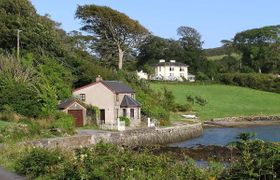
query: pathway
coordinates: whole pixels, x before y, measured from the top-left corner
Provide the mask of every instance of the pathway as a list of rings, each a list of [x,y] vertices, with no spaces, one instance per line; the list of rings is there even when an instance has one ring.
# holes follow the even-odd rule
[[[0,168],[0,180],[25,180],[25,178],[18,175],[14,173],[6,171],[6,170],[1,167]]]

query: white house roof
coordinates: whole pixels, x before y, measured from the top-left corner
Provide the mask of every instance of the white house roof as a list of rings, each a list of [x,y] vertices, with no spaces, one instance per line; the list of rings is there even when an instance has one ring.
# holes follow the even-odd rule
[[[187,67],[189,66],[185,64],[180,62],[160,62],[154,65],[157,66],[178,66],[183,67]]]

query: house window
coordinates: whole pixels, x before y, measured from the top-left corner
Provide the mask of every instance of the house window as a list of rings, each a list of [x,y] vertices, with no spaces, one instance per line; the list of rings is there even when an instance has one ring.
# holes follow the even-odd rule
[[[180,77],[184,77],[184,73],[180,73]]]
[[[161,65],[159,68],[159,72],[161,72]]]
[[[123,117],[126,117],[127,116],[127,112],[126,109],[123,109]]]
[[[169,73],[171,74],[169,75],[173,77],[174,75],[174,73]]]
[[[134,109],[130,109],[130,117],[133,118],[134,118]]]
[[[174,67],[170,67],[170,71],[174,71]]]
[[[182,67],[180,67],[180,71],[184,71],[184,68]]]
[[[86,95],[84,94],[80,94],[80,99],[81,101],[85,101],[86,99]]]

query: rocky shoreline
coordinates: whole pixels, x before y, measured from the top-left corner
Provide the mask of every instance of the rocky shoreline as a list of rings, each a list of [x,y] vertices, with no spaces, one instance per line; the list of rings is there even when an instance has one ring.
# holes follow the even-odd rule
[[[147,150],[152,153],[156,155],[164,154],[170,156],[175,159],[177,160],[181,160],[182,161],[188,158],[191,158],[197,161],[213,161],[224,162],[228,163],[236,161],[238,158],[238,153],[237,149],[228,147],[226,146],[219,146],[213,145],[205,146],[201,145],[201,146],[190,148],[171,147],[165,146],[159,146],[139,147],[135,147],[134,150],[136,151],[140,151]]]
[[[203,125],[205,127],[203,128],[220,127],[243,127],[260,126],[279,125],[280,125],[280,116],[248,116],[244,117],[240,116],[242,117],[235,117],[219,118],[213,119],[209,121],[205,121]]]

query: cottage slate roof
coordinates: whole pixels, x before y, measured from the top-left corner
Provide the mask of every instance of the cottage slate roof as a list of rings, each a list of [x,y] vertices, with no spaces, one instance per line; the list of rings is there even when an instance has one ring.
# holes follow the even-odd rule
[[[185,64],[180,62],[160,62],[154,65],[155,66],[179,66],[184,67],[189,66]]]
[[[136,100],[129,96],[125,95],[120,105],[120,107],[139,107],[140,105]]]
[[[116,93],[134,93],[135,91],[124,83],[120,81],[101,81],[103,84]]]
[[[69,99],[64,100],[59,103],[58,105],[58,109],[66,109],[67,108],[75,102],[76,102],[83,106],[77,99],[73,98],[69,98]]]
[[[77,101],[75,99],[71,98],[64,100],[59,103],[58,108],[61,109],[65,109],[74,102]]]

